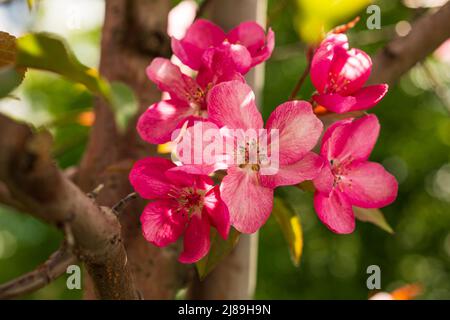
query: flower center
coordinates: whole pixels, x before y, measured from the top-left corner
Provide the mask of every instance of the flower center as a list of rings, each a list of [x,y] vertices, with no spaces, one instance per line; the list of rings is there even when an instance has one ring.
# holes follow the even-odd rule
[[[342,162],[337,161],[339,160],[333,160],[335,159],[330,160],[331,170],[334,177],[333,187],[337,187],[341,189],[342,189],[342,182],[346,182],[347,184],[351,182],[352,181],[347,178],[348,170],[348,166],[351,162],[350,158]]]
[[[262,165],[264,165],[268,159],[266,149],[261,147],[256,139],[253,139],[248,142],[239,146],[237,152],[237,162],[240,168],[248,168],[254,171],[259,171]]]
[[[205,191],[201,189],[198,189],[194,187],[188,187],[181,189],[175,190],[168,194],[178,202],[178,206],[177,211],[180,214],[189,218],[194,214],[201,214],[203,207]]]

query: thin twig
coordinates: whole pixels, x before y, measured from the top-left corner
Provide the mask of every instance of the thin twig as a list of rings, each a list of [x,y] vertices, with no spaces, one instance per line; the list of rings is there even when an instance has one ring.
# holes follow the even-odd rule
[[[50,283],[66,272],[68,266],[76,262],[77,260],[67,245],[63,244],[61,248],[50,256],[48,260],[36,269],[28,273],[10,281],[4,284],[0,285],[0,299],[10,299],[22,296],[42,288]]]
[[[307,52],[307,65],[305,69],[301,75],[289,98],[289,100],[291,100],[295,99],[303,84],[310,71],[312,59],[314,51],[314,47],[309,47],[308,51]]]
[[[119,215],[123,210],[128,203],[133,200],[137,198],[137,193],[134,192],[129,194],[124,198],[122,199],[118,202],[112,207],[112,210],[114,214]]]
[[[96,199],[98,195],[104,187],[104,184],[99,184],[96,188],[87,194],[89,198],[94,199]]]

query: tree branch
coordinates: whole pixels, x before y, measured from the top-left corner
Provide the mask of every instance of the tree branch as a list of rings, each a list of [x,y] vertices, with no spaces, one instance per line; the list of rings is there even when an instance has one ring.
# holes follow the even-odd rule
[[[106,299],[136,299],[137,295],[127,263],[126,253],[121,238],[121,227],[115,215],[109,209],[101,208],[68,179],[56,166],[50,156],[51,136],[46,132],[34,132],[26,125],[17,123],[4,115],[0,115],[0,180],[4,182],[13,197],[19,201],[30,213],[43,220],[60,228],[70,227],[76,245],[74,251],[77,257],[85,263],[87,269],[93,280],[98,297]]]
[[[373,59],[373,67],[371,76],[369,80],[369,84],[384,83],[393,84],[405,73],[413,67],[417,63],[425,58],[435,50],[446,40],[450,37],[450,2],[448,2],[433,14],[426,14],[413,23],[410,33],[404,37],[396,37],[385,46]]]
[[[72,254],[67,245],[63,245],[60,249],[51,255],[47,261],[34,270],[28,273],[10,281],[0,286],[0,300],[6,299],[10,299],[30,293],[44,287],[66,272],[68,266],[76,262],[77,261],[76,257]]]
[[[145,69],[155,56],[170,56],[170,39],[167,35],[167,17],[172,4],[171,0],[107,0],[105,10],[105,18],[102,33],[100,73],[110,81],[121,81],[130,86],[138,97],[140,108],[138,116],[152,104],[161,99],[161,93],[157,88],[146,76]],[[156,148],[143,141],[136,131],[136,119],[130,122],[128,130],[125,135],[120,135],[116,130],[113,113],[101,100],[95,105],[96,122],[91,131],[88,146],[79,167],[76,183],[86,192],[103,183],[105,187],[98,197],[97,203],[111,208],[122,198],[133,191],[128,180],[128,175],[134,161],[156,153]],[[126,207],[119,217],[124,243],[126,248],[129,265],[134,277],[137,288],[144,299],[172,299],[187,280],[187,267],[178,263],[177,258],[179,251],[177,244],[164,248],[157,248],[146,241],[142,235],[139,217],[145,205],[145,200],[137,199]],[[85,299],[95,298],[90,279],[85,276]]]

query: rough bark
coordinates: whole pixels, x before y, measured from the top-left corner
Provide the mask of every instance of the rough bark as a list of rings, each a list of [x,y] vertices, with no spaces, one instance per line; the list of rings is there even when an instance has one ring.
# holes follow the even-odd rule
[[[70,228],[75,243],[74,252],[80,261],[84,262],[88,271],[92,277],[95,290],[98,296],[103,299],[137,299],[137,294],[127,262],[126,252],[122,242],[121,233],[121,227],[116,217],[109,211],[100,207],[67,178],[63,174],[56,166],[50,155],[51,141],[50,135],[46,132],[35,133],[26,125],[17,123],[5,116],[0,115],[0,126],[2,133],[0,137],[0,179],[7,187],[12,197],[21,203],[28,212],[50,224],[60,228]]]
[[[258,233],[251,235],[242,235],[236,247],[230,255],[224,259],[209,276],[205,280],[201,282],[195,278],[190,289],[190,297],[194,299],[252,299],[256,285],[257,267]],[[265,26],[266,22],[267,0],[215,0],[210,3],[208,8],[211,19],[226,30],[230,30],[241,22],[251,20],[257,21],[260,25]],[[264,81],[264,66],[260,65],[252,70],[246,77],[247,82],[253,89],[255,93],[257,104],[261,105],[261,98]]]
[[[155,56],[168,56],[170,52],[170,42],[166,35],[167,17],[171,4],[171,0],[107,0],[106,4],[105,19],[102,35],[100,73],[111,81],[121,81],[132,87],[140,102],[140,115],[149,105],[161,99],[161,92],[146,78],[145,69]],[[137,136],[135,122],[131,123],[126,134],[120,135],[115,126],[112,111],[100,100],[95,107],[96,122],[91,133],[89,143],[78,173],[78,183],[86,192],[102,182],[105,186],[96,200],[102,205],[111,206],[132,191],[128,178],[128,173],[134,161],[152,154],[154,150]],[[176,261],[178,248],[174,246],[163,249],[157,248],[146,242],[142,236],[139,224],[139,217],[145,204],[141,199],[132,203],[120,216],[130,267],[134,274],[139,292],[143,298],[169,299],[174,297],[177,291],[186,280],[186,268]],[[85,298],[94,298],[93,291],[88,280],[85,285]]]

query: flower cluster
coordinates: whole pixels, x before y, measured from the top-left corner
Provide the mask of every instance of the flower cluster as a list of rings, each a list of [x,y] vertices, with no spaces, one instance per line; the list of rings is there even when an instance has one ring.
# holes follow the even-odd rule
[[[320,154],[313,152],[323,133],[323,124],[313,111],[313,106],[320,105],[331,112],[341,113],[371,108],[381,100],[387,91],[387,85],[364,86],[371,71],[371,58],[361,50],[349,48],[345,34],[331,34],[316,48],[311,65],[311,79],[317,91],[310,102],[295,100],[286,102],[275,108],[265,124],[257,107],[252,89],[246,84],[244,75],[252,68],[270,57],[274,47],[274,33],[269,29],[267,33],[255,22],[244,22],[226,34],[210,21],[198,20],[190,26],[182,39],[172,39],[172,52],[185,65],[196,71],[196,77],[188,76],[168,59],[155,58],[147,69],[147,75],[161,90],[168,93],[170,97],[153,105],[138,119],[137,130],[145,141],[155,144],[177,141],[174,161],[153,157],[137,161],[130,174],[130,182],[141,197],[152,200],[142,212],[141,220],[144,237],[156,246],[165,246],[184,236],[184,249],[179,258],[180,263],[193,263],[205,256],[210,249],[210,227],[216,228],[219,235],[226,240],[231,226],[243,233],[253,233],[263,226],[272,212],[274,189],[281,186],[296,185],[307,180],[313,181],[315,187],[314,206],[321,221],[331,230],[337,233],[349,233],[354,230],[355,220],[352,207],[377,208],[390,204],[396,198],[397,182],[381,165],[367,161],[376,141],[380,128],[377,118],[373,115],[336,122],[326,130],[321,140]],[[210,176],[217,170],[225,170],[226,174],[216,186]]]

